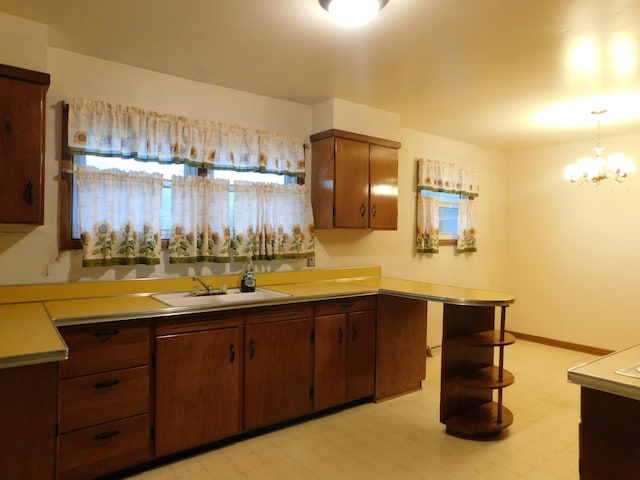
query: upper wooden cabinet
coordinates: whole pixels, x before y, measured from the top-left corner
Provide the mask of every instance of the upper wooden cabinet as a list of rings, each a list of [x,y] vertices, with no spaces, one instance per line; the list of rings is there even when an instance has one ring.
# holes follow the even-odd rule
[[[32,71],[0,64],[0,172],[0,223],[44,224],[44,162],[45,140],[45,107],[46,93],[51,80],[49,74]]]
[[[334,129],[312,135],[312,202],[315,227],[319,229],[346,228],[397,229],[398,161],[399,142],[361,135]]]

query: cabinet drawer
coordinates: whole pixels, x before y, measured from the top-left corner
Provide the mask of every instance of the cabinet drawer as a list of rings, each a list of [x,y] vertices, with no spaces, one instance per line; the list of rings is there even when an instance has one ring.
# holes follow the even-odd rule
[[[103,423],[121,418],[147,413],[149,409],[149,370],[148,366],[144,366],[67,379],[60,381],[59,394],[60,428],[63,433],[81,428]]]
[[[242,320],[242,313],[238,311],[224,311],[222,312],[211,312],[200,314],[165,318],[156,320],[156,336],[173,335],[177,334],[218,329],[238,326]]]
[[[150,432],[148,415],[141,415],[131,418],[109,423],[64,434],[59,437],[58,474],[58,480],[69,480],[93,478],[150,460]]]
[[[315,308],[315,315],[317,316],[351,312],[376,309],[376,296],[364,296],[362,297],[353,297],[334,300],[321,301],[316,303]]]
[[[69,348],[69,360],[60,362],[60,378],[65,378],[149,364],[150,356],[150,329],[147,320],[131,322],[112,322],[65,327],[61,328],[62,335]]]
[[[311,303],[303,303],[300,304],[277,306],[256,308],[247,310],[245,322],[249,324],[266,323],[270,322],[292,320],[312,317],[312,310],[313,308]]]

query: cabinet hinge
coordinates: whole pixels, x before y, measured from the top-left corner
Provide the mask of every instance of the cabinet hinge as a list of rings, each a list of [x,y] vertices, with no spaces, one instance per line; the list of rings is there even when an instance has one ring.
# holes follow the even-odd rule
[[[314,388],[312,387],[310,387],[310,398],[313,399],[314,397]]]

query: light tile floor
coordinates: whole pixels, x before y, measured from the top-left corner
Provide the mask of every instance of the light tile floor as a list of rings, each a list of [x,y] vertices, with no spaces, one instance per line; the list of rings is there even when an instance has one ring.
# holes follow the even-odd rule
[[[376,404],[366,404],[230,445],[130,477],[136,480],[355,480],[367,479],[404,480],[490,480],[526,479],[531,480],[578,480],[578,454],[579,386],[567,383],[567,368],[595,358],[591,355],[524,341],[518,341],[505,349],[505,367],[515,375],[515,383],[504,391],[504,404],[514,413],[514,424],[496,440],[476,441],[461,439],[445,434],[443,425],[439,423],[439,395],[440,359],[438,355],[427,360],[427,378],[421,391]]]

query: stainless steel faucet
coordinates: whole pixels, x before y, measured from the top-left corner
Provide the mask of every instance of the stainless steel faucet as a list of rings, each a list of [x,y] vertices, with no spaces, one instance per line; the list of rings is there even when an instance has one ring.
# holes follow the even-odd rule
[[[193,281],[196,281],[202,285],[206,290],[208,294],[213,294],[214,292],[214,288],[210,285],[206,284],[203,280],[196,276],[194,276],[192,277]]]

